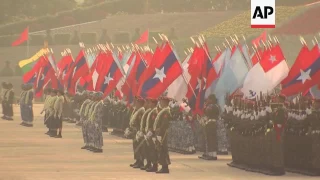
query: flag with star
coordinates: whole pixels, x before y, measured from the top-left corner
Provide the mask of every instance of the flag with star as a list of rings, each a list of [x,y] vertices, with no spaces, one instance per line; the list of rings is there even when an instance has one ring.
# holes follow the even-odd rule
[[[63,84],[64,82],[64,80],[66,75],[68,71],[71,67],[73,63],[73,61],[71,55],[66,55],[68,56],[63,56],[61,60],[58,62],[57,67],[58,74],[58,78]]]
[[[254,65],[254,67],[250,69],[244,81],[242,91],[246,97],[255,98],[251,96],[254,92],[257,96],[260,92],[264,94],[272,91],[275,87],[279,85],[282,80],[288,76],[289,68],[286,62],[285,58],[279,45],[279,43],[268,50],[264,51],[261,61]]]
[[[308,48],[309,47],[303,46],[294,64],[290,70],[288,77],[283,80],[281,84],[282,88],[281,93],[287,96],[291,96],[305,91],[315,85],[319,83],[320,77],[320,58],[319,51],[317,48],[313,48],[310,52]]]
[[[116,59],[114,57],[110,51],[106,56],[106,59],[104,59],[103,68],[100,69],[98,73],[99,75],[97,81],[97,83],[95,87],[95,91],[99,91],[105,94],[104,95],[104,96],[108,96],[116,87],[116,86],[121,78],[123,77],[123,74],[120,68],[121,68],[120,62]]]
[[[35,83],[37,78],[36,78],[39,71],[42,66],[44,66],[44,64],[43,64],[45,60],[44,58],[46,57],[42,56],[41,56],[38,61],[36,61],[34,65],[33,64],[32,69],[27,72],[23,75],[23,82],[26,83],[33,83],[31,84]]]
[[[156,61],[154,60],[151,62],[147,70],[143,73],[142,78],[138,94],[139,95],[143,97],[157,98],[166,91],[170,84],[181,75],[183,71],[179,61],[176,56],[172,48],[168,42],[166,42],[162,50],[161,49],[161,54],[158,56]]]
[[[195,47],[191,57],[189,61],[188,72],[191,76],[190,80],[189,81],[188,91],[187,92],[186,97],[188,100],[189,105],[192,111],[194,112],[196,108],[197,101],[198,95],[202,90],[203,86],[202,75],[202,71],[205,54],[204,49],[202,48]]]
[[[89,72],[89,68],[86,60],[84,51],[82,50],[81,50],[78,55],[68,72],[66,76],[67,81],[65,81],[65,86],[66,86],[69,93],[74,94],[75,94],[75,88],[76,84],[80,78],[88,74]]]
[[[124,83],[121,89],[121,91],[123,94],[123,95],[127,97],[127,100],[130,105],[131,101],[132,103],[135,95],[136,96],[138,92],[139,86],[141,82],[143,71],[144,73],[147,68],[147,66],[145,62],[140,55],[140,52],[136,52],[133,54],[135,54],[127,63],[131,65],[126,68],[127,70],[127,75]],[[126,71],[125,68],[124,71]]]
[[[36,81],[34,85],[35,93],[35,97],[41,97],[43,92],[43,88],[46,87],[44,86],[50,82],[54,84],[52,84],[53,87],[51,88],[57,88],[58,85],[55,80],[56,80],[55,74],[54,70],[47,57],[45,55],[42,60],[41,58],[41,67],[37,73],[36,78],[37,76]]]

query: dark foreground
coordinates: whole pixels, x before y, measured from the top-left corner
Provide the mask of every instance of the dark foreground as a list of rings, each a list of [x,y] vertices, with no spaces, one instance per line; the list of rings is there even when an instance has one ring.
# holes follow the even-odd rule
[[[161,175],[153,173],[149,173],[139,170],[130,168],[129,165],[132,161],[132,148],[131,141],[116,137],[104,132],[104,152],[101,154],[95,154],[79,148],[83,145],[81,129],[73,124],[64,123],[63,139],[53,139],[44,134],[46,130],[43,124],[43,119],[39,114],[43,105],[35,105],[34,111],[35,117],[34,128],[29,128],[20,126],[19,109],[18,105],[14,108],[16,116],[14,121],[8,121],[0,120],[0,180],[87,180],[132,179],[147,180],[184,179],[233,180],[262,180],[266,179],[275,180],[281,179],[286,180],[295,180],[316,179],[319,177],[311,177],[288,173],[284,176],[278,177],[273,177],[255,173],[247,172],[226,166],[231,160],[231,156],[219,156],[219,161],[204,161],[197,158],[198,155],[183,155],[175,153],[169,153],[173,163],[170,167],[171,173],[168,175]]]

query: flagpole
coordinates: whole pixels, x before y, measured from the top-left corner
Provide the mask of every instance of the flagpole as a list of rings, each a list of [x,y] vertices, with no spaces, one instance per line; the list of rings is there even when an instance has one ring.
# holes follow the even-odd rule
[[[29,57],[29,26],[28,29],[28,36],[27,45],[27,49],[26,56]]]

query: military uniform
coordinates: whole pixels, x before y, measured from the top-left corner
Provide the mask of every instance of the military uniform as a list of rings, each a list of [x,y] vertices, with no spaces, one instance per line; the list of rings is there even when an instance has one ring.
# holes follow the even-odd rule
[[[94,94],[94,97],[95,103],[93,103],[91,112],[87,113],[89,114],[89,119],[91,126],[91,128],[89,132],[89,136],[92,142],[92,146],[90,150],[93,152],[98,153],[100,153],[104,151],[102,150],[103,144],[103,138],[102,131],[103,127],[102,127],[103,107],[103,102],[101,99],[103,95],[103,93],[98,92]]]
[[[8,83],[7,85],[7,89],[4,93],[4,97],[2,101],[3,111],[4,116],[3,119],[8,120],[13,120],[13,108],[14,98],[14,94],[13,87],[11,83]]]
[[[20,124],[28,127],[32,127],[33,125],[33,117],[34,119],[33,110],[33,99],[34,95],[33,88],[32,84],[25,84],[23,90],[20,95],[20,99],[19,101],[21,113],[21,117],[23,122]]]
[[[62,138],[62,126],[63,116],[62,118],[63,112],[65,101],[64,94],[62,90],[59,90],[57,95],[56,100],[54,103],[54,114],[53,119],[54,117],[54,122],[52,124],[53,129],[59,129],[59,131],[58,135],[56,134],[55,138]]]
[[[80,149],[84,149],[89,150],[93,149],[93,145],[92,138],[88,135],[90,135],[90,131],[92,128],[92,124],[90,120],[89,122],[89,116],[93,110],[94,104],[97,102],[93,101],[93,92],[89,92],[88,94],[89,98],[82,104],[79,114],[80,114],[80,122],[82,125],[82,130],[83,138],[85,146],[84,146]]]
[[[169,105],[170,99],[164,96],[159,98],[160,102],[160,104],[162,107],[157,116],[154,123],[153,129],[157,137],[155,143],[156,143],[156,147],[158,154],[158,163],[162,166],[162,170],[157,171],[157,173],[169,173],[169,171],[168,167],[171,163],[169,155],[167,140],[168,131],[170,122],[172,119],[169,106],[165,107],[161,104],[164,104]]]
[[[45,124],[49,130],[47,133],[49,136],[54,137],[57,135],[57,131],[55,115],[55,110],[54,106],[56,101],[58,97],[57,96],[57,90],[51,90],[51,94],[50,97],[46,97],[49,99],[46,99],[47,101],[44,106],[45,106]]]
[[[220,113],[220,109],[218,105],[213,103],[214,102],[210,102],[205,104],[204,111],[204,115],[205,115],[202,119],[204,126],[205,130],[206,146],[204,154],[198,158],[208,160],[217,160],[218,141],[217,134],[217,121],[219,117]]]
[[[5,115],[6,110],[5,99],[5,95],[8,90],[7,83],[5,82],[2,83],[1,96],[2,110],[3,115],[2,118],[3,119],[5,119],[6,116]]]
[[[129,165],[132,167],[136,167],[137,166],[141,167],[143,163],[139,158],[139,156],[136,150],[139,144],[137,140],[136,135],[141,126],[141,120],[143,115],[145,111],[145,108],[143,107],[144,101],[145,100],[140,97],[136,97],[135,102],[136,107],[136,111],[134,111],[130,119],[129,126],[129,130],[130,132],[126,134],[130,134],[132,137],[133,146],[134,158],[136,161],[135,163]]]
[[[158,169],[158,156],[155,145],[155,142],[152,140],[156,138],[155,133],[153,129],[154,123],[158,113],[158,108],[156,107],[154,108],[152,108],[152,109],[148,115],[146,121],[145,129],[146,135],[146,142],[147,140],[146,147],[146,156],[147,162],[151,162],[152,164],[152,166],[148,167],[146,167],[146,171],[149,172],[156,172]]]

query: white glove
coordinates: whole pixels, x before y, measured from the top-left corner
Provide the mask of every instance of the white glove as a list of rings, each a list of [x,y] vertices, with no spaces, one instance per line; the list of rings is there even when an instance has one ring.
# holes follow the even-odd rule
[[[148,137],[152,137],[153,133],[150,131],[149,130],[146,136]]]
[[[277,127],[280,128],[283,126],[281,124],[277,124]]]
[[[162,137],[161,136],[157,136],[157,138],[161,143]]]

